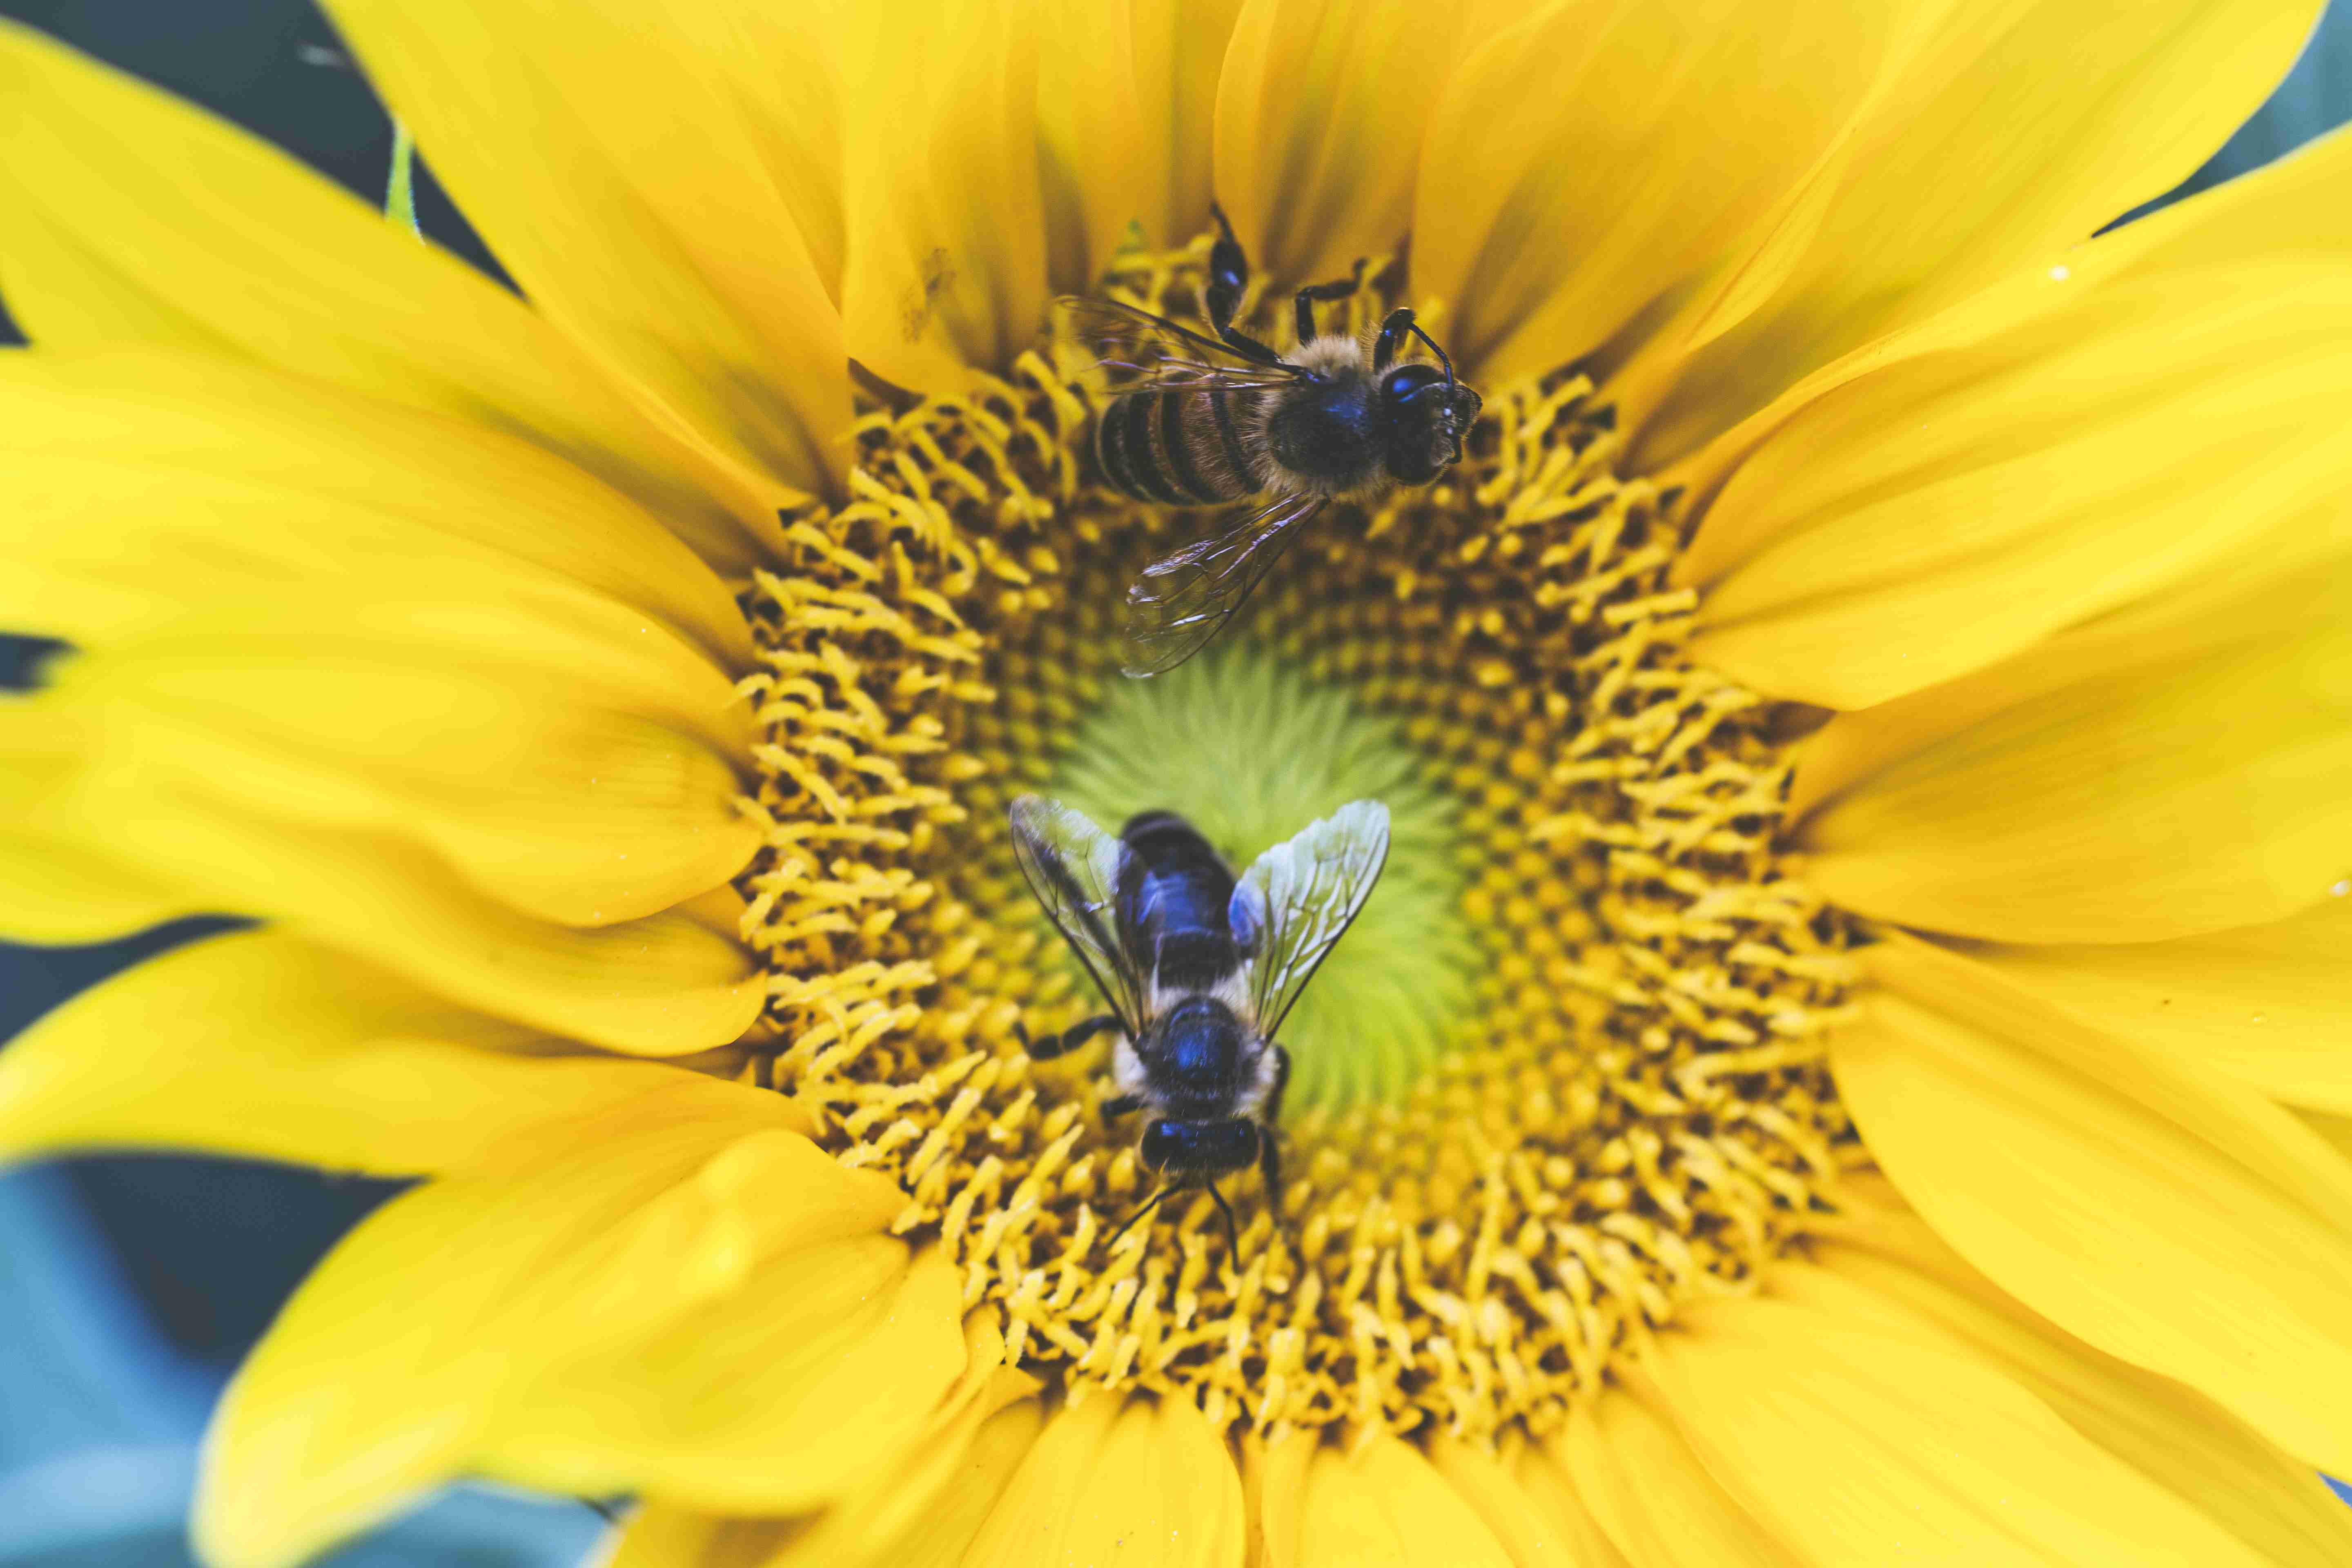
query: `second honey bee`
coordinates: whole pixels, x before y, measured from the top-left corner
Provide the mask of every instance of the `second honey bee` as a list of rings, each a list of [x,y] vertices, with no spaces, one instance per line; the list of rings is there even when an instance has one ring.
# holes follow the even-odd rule
[[[1212,248],[1202,301],[1213,339],[1139,309],[1099,299],[1066,300],[1073,324],[1122,383],[1097,422],[1094,453],[1105,480],[1134,499],[1178,507],[1257,501],[1231,529],[1152,561],[1129,588],[1126,601],[1127,674],[1150,677],[1177,667],[1208,643],[1266,575],[1298,530],[1337,498],[1429,484],[1461,458],[1463,438],[1482,408],[1480,395],[1457,380],[1445,353],[1402,307],[1391,311],[1369,348],[1353,335],[1317,333],[1313,307],[1353,295],[1362,280],[1362,262],[1350,278],[1299,289],[1294,298],[1297,347],[1284,354],[1233,324],[1249,279],[1246,258],[1222,210],[1212,205],[1221,236]],[[1426,345],[1438,363],[1398,359],[1412,338]]]
[[[1107,1031],[1115,1037],[1111,1066],[1119,1094],[1101,1103],[1107,1119],[1147,1111],[1137,1150],[1141,1163],[1167,1184],[1127,1224],[1132,1225],[1170,1193],[1204,1186],[1226,1220],[1229,1245],[1238,1254],[1238,1232],[1216,1179],[1255,1164],[1261,1173],[1269,1215],[1280,1223],[1278,1122],[1290,1058],[1276,1037],[1295,1002],[1369,898],[1388,855],[1389,811],[1378,801],[1354,801],[1265,852],[1239,878],[1196,829],[1171,811],[1149,811],[1131,817],[1115,837],[1067,805],[1023,795],[1009,808],[1015,858],[1033,891],[1110,1009],[1053,1037],[1024,1041],[1033,1058],[1051,1059]]]

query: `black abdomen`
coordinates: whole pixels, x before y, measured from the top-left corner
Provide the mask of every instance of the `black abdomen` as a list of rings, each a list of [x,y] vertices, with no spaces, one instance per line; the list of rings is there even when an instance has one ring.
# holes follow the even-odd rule
[[[1096,456],[1105,479],[1136,500],[1171,505],[1213,505],[1239,500],[1261,489],[1242,437],[1260,392],[1210,387],[1165,390],[1140,389],[1118,397],[1101,411],[1095,435]]]
[[[1212,986],[1237,969],[1242,957],[1230,931],[1228,912],[1235,884],[1232,872],[1205,839],[1184,820],[1169,811],[1139,813],[1126,824],[1119,836],[1129,850],[1115,896],[1121,940],[1130,952],[1151,956],[1162,985]]]

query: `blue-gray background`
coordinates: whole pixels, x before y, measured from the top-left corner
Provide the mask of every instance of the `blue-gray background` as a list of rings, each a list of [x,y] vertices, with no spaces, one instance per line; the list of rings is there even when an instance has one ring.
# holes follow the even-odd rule
[[[56,1162],[0,1177],[0,1568],[178,1568],[188,1562],[179,1540],[196,1438],[222,1381],[314,1258],[394,1186],[295,1169],[221,1160],[128,1154]],[[387,116],[307,0],[0,0],[0,16],[18,18],[216,110],[284,146],[370,200],[382,197],[393,142]],[[430,1563],[439,1568],[556,1568],[583,1560],[603,1525],[586,1506],[468,1490],[331,1559],[340,1568]],[[2317,37],[2275,96],[2176,196],[2249,169],[2352,117],[2352,0],[2336,0]],[[0,947],[0,1039],[115,969],[222,925],[194,921],[107,946],[65,950]],[[426,174],[417,193],[420,221],[434,237],[496,275],[496,262]],[[0,687],[36,680],[41,645],[0,634]],[[16,341],[0,315],[0,342]]]

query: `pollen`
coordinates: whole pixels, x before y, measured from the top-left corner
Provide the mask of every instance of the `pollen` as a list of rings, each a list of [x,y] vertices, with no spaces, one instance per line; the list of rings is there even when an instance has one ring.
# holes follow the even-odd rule
[[[744,932],[766,963],[769,1005],[745,1079],[797,1097],[841,1162],[895,1178],[908,1197],[896,1226],[959,1268],[968,1308],[993,1307],[1020,1363],[1068,1394],[1136,1387],[1189,1398],[1229,1429],[1544,1434],[1627,1351],[1695,1300],[1742,1291],[1822,1214],[1838,1173],[1864,1159],[1823,1060],[1852,977],[1844,927],[1774,855],[1798,717],[1684,657],[1695,600],[1667,580],[1679,543],[1677,498],[1622,471],[1610,410],[1567,372],[1492,389],[1464,462],[1433,486],[1319,519],[1217,650],[1147,687],[1118,674],[1118,605],[1135,568],[1213,520],[1120,500],[1085,471],[1089,399],[1066,350],[1026,355],[1007,378],[862,419],[850,503],[784,518],[791,555],[744,592],[762,667],[741,684],[762,732],[753,813],[766,844],[742,879]],[[1269,1215],[1252,1174],[1227,1185],[1244,1224],[1236,1254],[1207,1194],[1182,1195],[1112,1241],[1153,1185],[1124,1129],[1106,1124],[1100,1047],[1040,1065],[1020,1043],[1100,1009],[1031,902],[1008,848],[1004,807],[1024,790],[1058,792],[1107,824],[1150,805],[1185,812],[1238,860],[1357,794],[1388,800],[1399,826],[1391,873],[1286,1032],[1301,1073],[1284,1119],[1285,1212]],[[1112,289],[1150,308],[1190,311],[1206,246],[1124,258]]]

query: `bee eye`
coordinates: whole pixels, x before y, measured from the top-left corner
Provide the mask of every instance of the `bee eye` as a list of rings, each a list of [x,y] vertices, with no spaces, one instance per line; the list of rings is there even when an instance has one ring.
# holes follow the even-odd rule
[[[1383,398],[1391,403],[1410,401],[1424,389],[1441,379],[1433,367],[1417,363],[1396,366],[1386,373],[1381,381],[1381,388]]]

